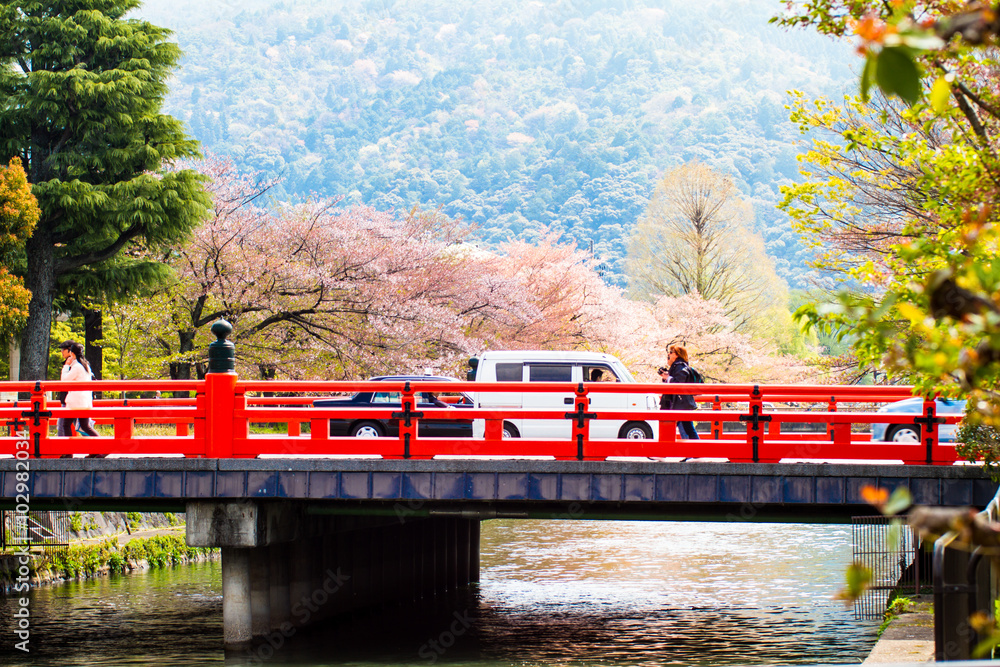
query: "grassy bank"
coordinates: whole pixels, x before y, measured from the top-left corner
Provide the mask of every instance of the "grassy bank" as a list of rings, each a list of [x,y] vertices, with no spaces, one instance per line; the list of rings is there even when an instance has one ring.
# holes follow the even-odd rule
[[[156,569],[213,558],[219,551],[215,549],[195,548],[187,546],[182,535],[157,535],[151,537],[133,539],[121,546],[114,537],[95,544],[79,544],[32,553],[30,569],[31,582],[35,584],[68,579],[82,579],[114,573],[124,573],[135,570]],[[0,565],[0,585],[9,586],[16,578],[16,560]]]

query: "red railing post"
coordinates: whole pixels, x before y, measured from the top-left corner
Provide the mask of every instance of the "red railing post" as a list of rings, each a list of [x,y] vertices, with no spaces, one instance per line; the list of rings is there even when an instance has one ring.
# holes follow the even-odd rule
[[[924,418],[921,422],[923,427],[923,438],[926,448],[926,462],[929,466],[934,463],[934,458],[939,442],[939,435],[938,420],[936,414],[936,400],[925,398],[923,406]]]
[[[672,446],[677,444],[677,421],[674,419],[661,419],[659,421],[659,435],[658,442]]]
[[[8,423],[8,437],[16,437],[18,434],[18,424],[16,419]],[[12,406],[14,409],[18,408],[18,401],[19,400],[15,399]]]
[[[761,424],[771,421],[770,415],[766,417],[762,416],[763,408],[763,401],[759,385],[755,385],[753,391],[749,397],[748,405],[749,415],[740,419],[747,423],[746,440],[752,451],[752,461],[757,462],[761,461],[759,453],[761,448],[765,441],[765,429],[761,429]]]
[[[235,399],[237,376],[235,372],[235,346],[225,338],[232,332],[232,326],[224,320],[220,319],[212,325],[211,330],[218,339],[209,345],[209,366],[205,378],[206,456],[210,458],[233,458],[233,450]]]
[[[719,440],[722,436],[722,422],[717,419],[712,422],[712,429],[713,439]],[[722,405],[720,398],[717,394],[712,403],[712,411],[721,411]]]
[[[47,410],[47,400],[46,393],[42,391],[40,383],[36,382],[29,400],[30,410],[21,412],[21,417],[27,418],[28,434],[30,446],[29,451],[34,458],[42,458],[42,442],[48,440],[49,432],[49,423],[51,416],[51,412]]]
[[[121,451],[123,444],[127,443],[129,453],[135,453],[137,448],[134,438],[135,434],[135,419],[132,417],[114,417],[112,421],[113,435],[115,441],[115,446]]]
[[[195,455],[195,457],[208,457],[210,448],[207,433],[207,414],[208,410],[204,383],[199,388],[195,390],[195,402],[196,412],[192,422],[193,436],[195,440],[199,440],[204,443],[204,449],[201,454]]]
[[[582,461],[585,457],[585,449],[589,442],[589,419],[596,418],[596,414],[586,412],[589,405],[588,391],[581,381],[577,386],[575,393],[573,413],[567,413],[566,417],[572,419],[572,437],[577,447],[577,459]]]
[[[502,441],[503,426],[502,428],[503,420],[501,419],[490,419],[488,418],[484,420],[484,441],[489,442],[498,441]]]
[[[417,438],[418,424],[418,417],[423,416],[416,414],[416,408],[415,393],[409,381],[407,381],[404,386],[401,396],[401,402],[402,412],[397,415],[399,419],[399,436],[403,446],[403,458],[407,459],[411,458],[410,449],[413,442]]]
[[[836,396],[831,396],[829,401],[828,408],[828,412],[837,412],[837,401]],[[828,423],[828,436],[831,441],[835,441],[835,428],[833,423]]]
[[[329,440],[330,424],[330,419],[325,417],[323,418],[315,418],[310,420],[310,441],[324,441]]]
[[[841,446],[849,446],[851,443],[851,435],[852,423],[837,423],[831,425],[830,429],[832,433],[831,440],[834,444]]]
[[[249,438],[249,419],[246,413],[247,402],[244,388],[234,386],[232,430],[232,438],[235,445],[235,440],[238,439],[245,441]],[[241,458],[255,458],[255,453],[244,453],[238,456]]]

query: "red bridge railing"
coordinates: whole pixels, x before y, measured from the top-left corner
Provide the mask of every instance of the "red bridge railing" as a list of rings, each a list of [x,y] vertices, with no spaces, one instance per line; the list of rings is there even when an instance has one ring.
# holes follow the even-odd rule
[[[922,414],[876,413],[872,407],[912,396],[910,387],[777,385],[669,385],[669,393],[696,395],[698,411],[622,410],[593,410],[589,398],[597,393],[665,394],[667,385],[615,383],[490,383],[433,381],[323,382],[239,381],[235,373],[211,373],[199,381],[0,382],[0,392],[21,392],[21,400],[0,402],[0,416],[9,428],[0,441],[0,454],[48,458],[77,455],[106,456],[174,456],[218,458],[250,458],[260,456],[372,456],[420,459],[442,456],[553,457],[557,459],[603,460],[610,457],[723,458],[731,461],[832,460],[884,460],[918,464],[952,464],[958,459],[953,445],[939,443],[939,424],[958,422],[960,415],[937,416],[935,401],[925,399]],[[424,392],[559,392],[572,396],[573,405],[562,410],[417,407],[419,393]],[[569,439],[502,438],[502,424],[509,419],[566,419],[573,424]],[[329,419],[391,419],[399,417],[399,437],[370,439],[330,436]],[[590,430],[594,420],[644,421],[658,424],[658,436],[653,440],[591,439]],[[313,407],[314,399],[363,391],[400,392],[403,408]],[[420,419],[485,420],[484,438],[430,438],[418,436]],[[83,389],[111,394],[127,392],[173,396],[188,393],[188,398],[140,398],[96,400],[92,410],[64,409],[52,399],[53,392]],[[919,425],[921,440],[914,443],[873,442],[867,429],[874,423]],[[107,435],[88,438],[55,436],[57,418],[86,416],[95,419]],[[675,428],[678,421],[710,422],[710,431],[699,440],[680,439]],[[724,427],[728,423],[745,425],[738,432]]]

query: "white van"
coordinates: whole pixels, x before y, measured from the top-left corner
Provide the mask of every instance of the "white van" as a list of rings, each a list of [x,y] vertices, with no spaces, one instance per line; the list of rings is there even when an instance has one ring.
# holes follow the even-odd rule
[[[620,360],[609,354],[590,352],[506,351],[488,351],[469,360],[468,379],[480,382],[573,382],[609,381],[636,384],[635,380]],[[574,394],[570,392],[475,392],[473,397],[480,408],[549,409],[570,412],[574,411]],[[511,418],[503,422],[503,438],[550,438],[569,439],[573,433],[570,419],[547,420]],[[657,437],[658,422],[595,419],[590,422],[590,437],[606,439],[652,439]],[[590,410],[658,410],[660,396],[646,393],[590,393]],[[484,437],[485,421],[480,419],[473,422],[473,437]]]

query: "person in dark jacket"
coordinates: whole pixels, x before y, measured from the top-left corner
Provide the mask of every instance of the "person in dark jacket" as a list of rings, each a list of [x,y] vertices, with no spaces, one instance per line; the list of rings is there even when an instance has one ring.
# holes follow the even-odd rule
[[[691,383],[691,371],[688,362],[688,354],[685,347],[673,345],[668,348],[668,367],[661,367],[658,371],[664,382],[673,383]],[[696,410],[694,396],[690,394],[662,394],[660,406],[663,410]],[[677,423],[682,437],[689,439],[700,439],[691,420]]]

